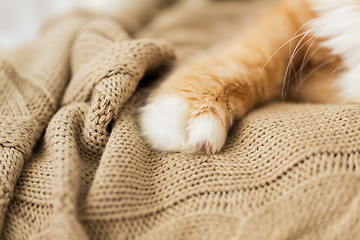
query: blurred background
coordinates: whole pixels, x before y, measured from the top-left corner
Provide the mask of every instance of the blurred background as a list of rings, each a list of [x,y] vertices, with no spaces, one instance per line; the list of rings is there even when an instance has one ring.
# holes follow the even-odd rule
[[[79,0],[0,0],[0,49],[7,49],[33,38],[39,30],[43,23],[52,16],[69,10],[75,7]]]

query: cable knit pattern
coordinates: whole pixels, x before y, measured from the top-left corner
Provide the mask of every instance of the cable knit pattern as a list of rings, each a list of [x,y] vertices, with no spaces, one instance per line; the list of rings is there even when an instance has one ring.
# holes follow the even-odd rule
[[[32,43],[13,49],[0,57],[0,215],[1,239],[208,239],[265,239],[269,240],[294,239],[360,239],[360,107],[355,105],[328,105],[275,103],[256,109],[233,126],[223,150],[219,154],[208,156],[177,153],[162,153],[151,150],[142,138],[137,123],[137,111],[151,89],[150,83],[165,73],[163,66],[174,64],[176,51],[180,63],[216,40],[218,36],[239,26],[255,14],[247,11],[272,0],[246,1],[188,1],[178,3],[157,13],[147,25],[132,31],[132,38],[124,29],[121,20],[82,12],[75,12],[52,20]],[[214,25],[208,20],[209,16],[216,20]],[[214,37],[209,40],[209,30]]]

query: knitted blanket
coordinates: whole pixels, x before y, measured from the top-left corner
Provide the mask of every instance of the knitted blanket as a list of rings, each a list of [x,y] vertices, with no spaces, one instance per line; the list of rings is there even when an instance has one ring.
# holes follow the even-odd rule
[[[1,239],[224,239],[350,239],[360,239],[360,107],[355,105],[326,105],[283,103],[274,103],[258,108],[236,123],[230,132],[224,149],[218,154],[212,156],[152,151],[142,138],[137,122],[137,110],[156,81],[168,73],[166,66],[180,64],[197,52],[201,52],[211,44],[238,32],[267,5],[268,1],[233,1],[187,0],[167,5],[159,0],[159,7],[151,11],[139,8],[135,13],[121,13],[115,17],[99,16],[89,13],[77,11],[50,21],[35,41],[0,54],[0,220]]]

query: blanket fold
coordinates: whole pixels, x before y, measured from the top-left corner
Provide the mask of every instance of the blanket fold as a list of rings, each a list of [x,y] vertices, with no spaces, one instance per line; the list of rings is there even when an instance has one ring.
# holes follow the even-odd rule
[[[50,28],[39,36],[37,40],[30,44],[14,49],[1,58],[0,79],[1,117],[1,146],[0,162],[3,170],[0,174],[0,197],[1,201],[0,210],[0,223],[4,222],[4,216],[9,202],[13,194],[13,189],[21,171],[24,163],[28,158],[32,149],[46,126],[49,120],[56,110],[69,76],[69,51],[73,38],[79,28],[86,19],[86,16],[78,15],[70,19],[64,19],[60,25],[55,28]]]

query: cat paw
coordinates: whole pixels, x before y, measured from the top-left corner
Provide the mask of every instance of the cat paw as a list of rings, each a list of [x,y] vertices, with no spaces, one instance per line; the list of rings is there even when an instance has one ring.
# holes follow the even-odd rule
[[[144,137],[154,149],[165,151],[213,154],[219,152],[225,143],[227,131],[217,113],[213,111],[204,111],[197,113],[191,109],[186,100],[176,97],[168,97],[166,98],[160,98],[152,99],[148,104],[141,108],[140,113],[140,125]]]

